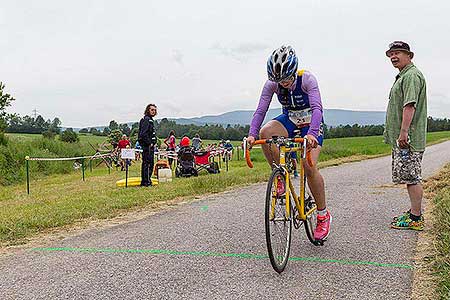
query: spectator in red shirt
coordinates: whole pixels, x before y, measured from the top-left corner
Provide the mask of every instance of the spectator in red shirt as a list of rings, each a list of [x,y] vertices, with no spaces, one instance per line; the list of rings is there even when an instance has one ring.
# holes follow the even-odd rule
[[[122,136],[121,140],[119,140],[118,144],[118,148],[121,149],[123,149],[130,145],[130,142],[125,134],[123,135]]]
[[[124,148],[130,147],[130,142],[125,134],[123,134],[121,140],[119,140],[118,145],[119,153],[121,150],[122,149],[126,149]],[[125,167],[125,163],[126,163],[122,158],[120,161],[121,171],[123,171]]]
[[[175,133],[173,129],[169,132],[169,136],[164,140],[165,145],[167,146],[167,151],[169,152],[169,156],[170,155],[173,155],[175,153],[176,143]],[[173,158],[170,156],[168,158],[168,159],[170,167],[172,168],[172,164]]]

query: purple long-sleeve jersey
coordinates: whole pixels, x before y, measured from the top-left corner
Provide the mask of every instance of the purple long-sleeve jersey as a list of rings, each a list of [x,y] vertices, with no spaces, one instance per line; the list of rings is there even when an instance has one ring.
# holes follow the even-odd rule
[[[309,98],[310,107],[312,111],[311,124],[310,122],[308,133],[317,138],[319,134],[319,130],[323,115],[321,96],[316,78],[309,71],[305,71],[302,75],[302,82],[301,87],[302,91],[308,94]],[[278,87],[278,83],[268,80],[263,87],[258,106],[253,116],[250,127],[249,135],[257,138],[263,121],[268,110],[274,93],[278,95],[279,90]],[[293,91],[297,83],[298,77],[289,89]]]

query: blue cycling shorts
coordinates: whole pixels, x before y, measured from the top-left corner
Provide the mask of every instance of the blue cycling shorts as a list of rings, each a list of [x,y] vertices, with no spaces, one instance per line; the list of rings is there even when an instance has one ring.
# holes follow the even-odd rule
[[[288,137],[291,138],[295,136],[294,134],[294,130],[300,129],[301,130],[300,135],[302,137],[306,135],[309,129],[309,126],[299,128],[289,119],[288,115],[284,114],[282,114],[273,119],[279,122],[285,127],[288,132]],[[317,138],[318,143],[321,147],[323,144],[323,138],[324,140],[323,133],[323,120],[320,125],[319,134]]]

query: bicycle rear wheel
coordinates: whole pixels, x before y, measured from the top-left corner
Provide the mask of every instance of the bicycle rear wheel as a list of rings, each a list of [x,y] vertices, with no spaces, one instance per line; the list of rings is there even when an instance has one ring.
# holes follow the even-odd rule
[[[289,219],[287,216],[285,200],[286,186],[285,174],[279,169],[274,169],[268,183],[266,194],[265,213],[265,224],[266,240],[269,258],[272,266],[276,272],[281,273],[287,265],[290,249],[292,226],[292,207],[289,208]],[[284,189],[284,193],[281,192],[279,184],[283,185]]]

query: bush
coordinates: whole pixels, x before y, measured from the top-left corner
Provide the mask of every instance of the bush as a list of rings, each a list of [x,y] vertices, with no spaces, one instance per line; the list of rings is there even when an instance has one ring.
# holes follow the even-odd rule
[[[78,137],[77,133],[71,130],[65,130],[65,131],[61,133],[60,138],[61,141],[70,143],[74,143],[79,141],[79,137]]]
[[[8,141],[8,140],[4,133],[2,132],[0,132],[0,146],[3,145],[7,145]]]
[[[44,138],[50,139],[54,139],[56,135],[56,133],[52,131],[49,130],[42,133],[42,134]]]
[[[116,129],[114,130],[112,130],[108,137],[108,141],[112,144],[115,143],[117,144],[121,138],[123,133],[120,130]]]

